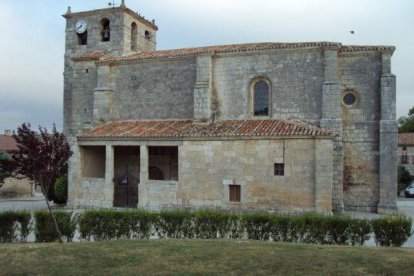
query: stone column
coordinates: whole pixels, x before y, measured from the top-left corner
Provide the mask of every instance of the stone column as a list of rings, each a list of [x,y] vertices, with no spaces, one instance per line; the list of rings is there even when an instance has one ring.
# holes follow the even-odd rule
[[[383,214],[396,214],[398,210],[396,205],[397,193],[397,181],[398,159],[398,125],[396,121],[396,77],[391,72],[391,61],[392,51],[387,51],[382,53],[382,60],[381,91],[381,115],[379,139],[380,143],[379,147],[380,153],[379,160],[379,200],[377,212]]]
[[[114,175],[114,149],[112,145],[106,145],[106,151],[105,172],[105,177],[104,198],[104,202],[102,203],[103,207],[113,207],[114,191],[114,185],[113,181]]]
[[[138,207],[144,207],[148,206],[149,202],[148,186],[148,162],[149,164],[148,155],[148,150],[146,145],[140,145],[140,182],[138,186]]]
[[[333,130],[337,135],[334,141],[333,160],[333,183],[332,192],[333,196],[332,201],[333,209],[337,211],[344,211],[343,180],[343,162],[344,155],[343,151],[342,130],[341,107],[341,90],[337,75],[337,52],[339,48],[339,45],[335,47],[328,47],[324,49],[324,82],[322,86],[322,115],[320,125],[323,128],[328,128]]]
[[[78,196],[77,192],[79,188],[80,184],[81,164],[80,159],[81,161],[81,154],[79,148],[77,144],[76,137],[72,136],[67,136],[67,140],[69,144],[70,148],[73,153],[71,157],[69,158],[68,163],[68,199],[67,206],[70,207],[75,208],[79,205],[77,201],[78,200]]]
[[[329,139],[316,139],[315,142],[315,212],[325,214],[332,214],[332,193],[333,171],[333,140]]]

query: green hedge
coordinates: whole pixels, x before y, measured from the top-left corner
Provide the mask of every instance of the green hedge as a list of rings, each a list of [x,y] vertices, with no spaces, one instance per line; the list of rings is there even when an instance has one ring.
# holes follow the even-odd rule
[[[325,216],[312,213],[308,213],[296,216],[255,213],[235,214],[221,210],[205,209],[191,212],[184,210],[162,211],[157,213],[141,210],[124,210],[104,209],[102,210],[89,210],[77,215],[70,213],[59,211],[54,212],[62,234],[67,241],[72,241],[77,227],[79,227],[80,238],[86,240],[148,239],[152,236],[160,238],[209,239],[247,239],[286,242],[344,245],[363,245],[373,235],[378,246],[401,246],[411,235],[412,220],[406,216],[384,217],[371,220],[352,218],[342,215]],[[0,242],[25,241],[30,229],[30,214],[26,212],[5,212],[0,214]],[[35,232],[36,242],[50,242],[58,239],[52,222],[47,211],[40,211],[35,213]],[[20,231],[20,240],[15,234]]]
[[[342,215],[326,216],[310,213],[296,216],[272,215],[264,213],[252,213],[237,215],[219,210],[206,209],[193,212],[184,210],[164,211],[157,213],[145,211],[92,210],[84,212],[80,220],[80,228],[81,238],[89,240],[102,240],[125,239],[147,238],[151,235],[156,235],[160,238],[211,239],[235,239],[244,238],[258,240],[266,240],[322,244],[351,245],[364,245],[374,231],[376,240],[388,238],[393,245],[400,246],[410,237],[411,233],[406,231],[394,232],[388,231],[380,237],[376,229],[391,228],[387,225],[376,226],[376,220],[357,219]],[[393,220],[398,229],[411,229],[411,220],[405,217],[399,217]],[[386,243],[382,242],[378,245],[386,246]]]
[[[412,220],[404,215],[400,215],[398,216],[390,216],[373,219],[371,222],[372,224],[373,231],[375,235],[375,240],[377,245],[389,247],[391,246],[395,247],[399,247],[403,245],[407,238],[414,234],[411,232]]]
[[[16,241],[25,242],[30,231],[30,224],[31,216],[30,212],[24,211],[7,211],[0,213],[0,243],[12,242]]]
[[[91,240],[91,239],[98,240],[129,239],[136,239],[149,238],[151,234],[152,226],[156,220],[157,214],[140,210],[126,211],[117,211],[108,209],[106,210],[95,210],[85,211],[81,216],[79,220],[79,229],[82,239]]]
[[[45,210],[35,212],[34,216],[36,224],[35,231],[35,236],[36,242],[51,242],[58,241],[58,236],[55,230],[55,225],[54,227],[53,221],[50,217],[49,212]],[[75,233],[78,221],[78,216],[74,215],[71,212],[55,211],[53,213],[54,215],[62,235],[63,239],[69,242],[73,240]]]

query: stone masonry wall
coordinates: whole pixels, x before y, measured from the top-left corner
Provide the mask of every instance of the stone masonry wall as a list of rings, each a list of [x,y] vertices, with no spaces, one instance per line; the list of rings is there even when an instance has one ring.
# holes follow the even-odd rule
[[[195,60],[191,59],[183,60],[145,63],[117,66],[112,68],[111,77],[114,81],[113,88],[115,92],[114,111],[114,119],[152,119],[193,118],[193,95],[196,75],[195,64]]]
[[[269,140],[232,140],[210,141],[159,141],[87,142],[81,145],[106,145],[106,169],[105,178],[92,178],[82,177],[76,167],[81,165],[78,161],[72,159],[73,177],[77,178],[76,185],[72,185],[70,191],[70,203],[77,206],[111,207],[113,198],[113,180],[115,166],[113,152],[114,147],[132,145],[140,147],[140,171],[139,198],[138,207],[154,210],[158,210],[162,208],[188,207],[192,208],[213,207],[241,209],[260,209],[285,213],[293,213],[309,211],[330,214],[332,210],[332,155],[333,147],[332,139],[303,139]],[[148,153],[147,146],[178,146],[179,158],[178,180],[174,181],[168,180],[164,181],[148,179]],[[229,202],[229,188],[231,184],[241,185],[241,202]],[[274,163],[285,163],[285,176],[274,176]]]
[[[342,102],[343,137],[344,147],[344,202],[346,210],[367,211],[375,211],[378,203],[379,191],[379,137],[380,97],[381,57],[377,54],[367,54],[363,55],[344,55],[339,58],[338,72],[343,91],[342,95],[351,90],[356,96],[356,103],[349,107]]]
[[[323,52],[319,49],[300,49],[290,50],[282,49],[269,53],[253,54],[238,56],[218,57],[214,59],[213,69],[215,86],[218,94],[219,108],[220,114],[219,118],[224,119],[252,118],[252,111],[250,107],[250,89],[251,81],[258,77],[265,77],[270,81],[271,85],[272,112],[275,119],[288,119],[293,118],[307,120],[316,120],[320,119],[321,107],[321,86],[323,82]]]
[[[196,207],[207,206],[218,206],[226,208],[263,209],[290,213],[308,211],[315,211],[315,173],[324,173],[315,169],[315,139],[290,139],[286,140],[193,141],[185,141],[179,152],[179,181],[177,195],[177,199],[184,205]],[[320,192],[321,198],[327,195],[327,200],[321,199],[318,211],[328,213],[332,211],[332,183],[327,180],[332,172],[332,159],[323,161],[328,161],[323,170],[329,174],[325,180],[329,185],[321,187]],[[229,202],[228,184],[236,184],[241,185],[241,203]],[[285,162],[285,176],[274,176],[274,163],[282,163]],[[332,154],[332,140],[327,140],[324,150]]]
[[[93,108],[94,94],[93,90],[96,88],[97,78],[96,65],[92,62],[81,62],[73,63],[68,61],[70,64],[65,72],[66,76],[65,77],[64,105],[65,131],[74,135],[78,134],[78,131],[86,127],[90,127],[93,121]]]

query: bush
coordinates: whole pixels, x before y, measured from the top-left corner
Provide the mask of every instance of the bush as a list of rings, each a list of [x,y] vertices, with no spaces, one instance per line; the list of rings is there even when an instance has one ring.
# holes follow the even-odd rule
[[[6,211],[0,214],[0,242],[4,243],[9,242],[18,241],[25,242],[30,231],[30,226],[31,214],[26,211]],[[17,235],[18,232],[21,235]]]
[[[52,242],[60,240],[56,232],[55,227],[51,218],[50,217],[49,212],[45,210],[35,212],[35,222],[36,220],[35,234],[36,242]],[[75,233],[78,221],[78,216],[73,214],[72,212],[54,211],[53,213],[55,217],[63,238],[64,239],[69,242],[72,241]]]
[[[241,226],[245,229],[248,239],[261,240],[268,240],[271,235],[271,230],[273,222],[272,218],[269,214],[263,213],[253,213],[251,214],[246,214],[242,215],[241,220]]]
[[[195,212],[193,217],[194,225],[194,237],[201,239],[213,239],[234,238],[238,238],[239,236],[237,232],[238,225],[238,216],[219,210],[206,209],[202,209]]]
[[[411,229],[412,223],[412,219],[407,217],[404,215],[400,215],[398,216],[389,216],[373,219],[371,222],[373,231],[375,236],[375,240],[377,245],[390,247],[391,246],[395,247],[399,247],[403,245],[412,234]]]
[[[127,239],[134,239],[149,238],[151,234],[152,226],[156,218],[156,214],[146,211],[140,210],[128,211],[106,210],[90,210],[83,213],[79,221],[79,230],[82,239],[91,240],[92,238],[99,241],[102,240]]]
[[[67,202],[67,185],[68,181],[66,176],[61,176],[63,177],[58,178],[54,185],[54,202],[57,204],[66,204]]]
[[[165,210],[160,212],[156,220],[155,225],[155,229],[157,233],[160,238],[193,238],[195,235],[193,225],[192,226],[193,215],[191,212],[184,210],[179,210],[167,211]]]

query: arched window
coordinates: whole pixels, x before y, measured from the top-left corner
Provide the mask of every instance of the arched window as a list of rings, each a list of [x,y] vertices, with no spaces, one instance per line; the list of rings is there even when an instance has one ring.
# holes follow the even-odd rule
[[[131,50],[133,51],[137,51],[137,25],[134,21],[131,25]]]
[[[78,45],[87,45],[87,37],[88,39],[87,31],[84,31],[86,32],[79,34],[78,32],[77,35],[78,41]]]
[[[145,38],[145,39],[150,40],[151,40],[152,36],[150,32],[147,30],[146,30],[144,34]]]
[[[253,84],[252,89],[252,107],[253,115],[256,116],[269,116],[270,114],[270,91],[269,82],[263,78],[260,78],[255,80],[252,84]]]
[[[107,18],[103,18],[101,21],[101,41],[110,41],[110,22]]]

